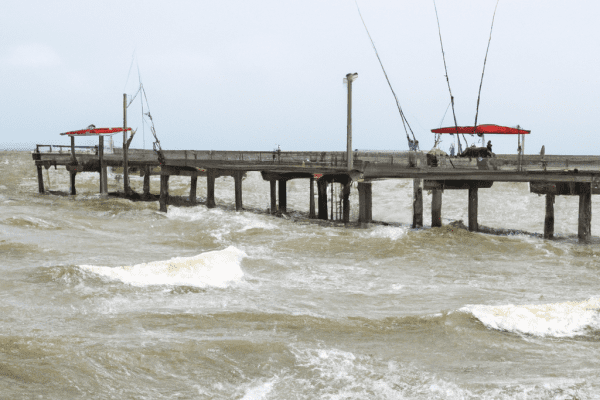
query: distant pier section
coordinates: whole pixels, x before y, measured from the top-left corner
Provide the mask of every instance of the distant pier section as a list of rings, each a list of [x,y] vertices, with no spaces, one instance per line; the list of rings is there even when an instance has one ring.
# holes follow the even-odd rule
[[[144,192],[138,196],[151,198],[149,180],[151,175],[161,175],[159,208],[166,213],[169,202],[169,177],[175,175],[190,176],[190,201],[195,202],[198,176],[207,178],[207,207],[215,207],[215,178],[222,176],[234,177],[236,211],[243,208],[242,176],[249,171],[259,171],[265,181],[270,181],[271,213],[287,213],[286,182],[293,179],[309,179],[309,217],[327,220],[332,218],[334,210],[328,208],[328,185],[339,184],[340,202],[340,219],[349,223],[350,215],[349,196],[352,182],[357,182],[359,204],[358,223],[369,223],[372,219],[372,181],[387,179],[412,179],[414,183],[413,208],[413,227],[423,227],[423,190],[432,190],[431,227],[441,226],[442,198],[444,190],[468,190],[468,229],[478,232],[478,190],[489,188],[496,182],[530,182],[530,192],[546,196],[546,210],[544,226],[544,238],[552,238],[554,234],[554,205],[556,196],[579,196],[578,237],[581,242],[588,242],[591,237],[591,195],[600,193],[600,156],[514,155],[497,155],[491,158],[463,158],[416,151],[291,152],[285,151],[218,151],[184,150],[162,151],[161,163],[157,152],[150,150],[128,149],[126,160],[128,174],[138,172],[144,177]],[[78,173],[91,172],[99,174],[99,191],[107,196],[106,167],[124,167],[123,149],[115,149],[110,155],[103,152],[102,146],[84,147],[72,146],[38,145],[32,155],[38,174],[39,193],[45,193],[42,169],[63,166],[71,175],[71,194],[76,195],[75,177]]]

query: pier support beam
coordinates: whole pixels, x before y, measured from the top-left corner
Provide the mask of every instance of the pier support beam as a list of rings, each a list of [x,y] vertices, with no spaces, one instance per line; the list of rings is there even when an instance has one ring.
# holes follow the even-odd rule
[[[591,218],[592,214],[591,203],[591,183],[579,183],[579,214],[578,233],[578,237],[580,242],[589,242],[591,235]]]
[[[350,202],[349,198],[351,187],[351,181],[346,182],[348,183],[343,184],[342,195],[342,202],[343,214],[342,218],[344,223],[348,223],[350,219]]]
[[[243,209],[242,200],[242,179],[243,171],[236,170],[233,175],[234,179],[235,193],[235,201],[236,211],[240,211]]]
[[[160,205],[159,211],[167,213],[168,204],[169,190],[169,185],[168,183],[170,175],[161,175],[161,183],[160,190],[159,207]]]
[[[328,220],[327,199],[327,187],[328,183],[324,180],[320,179],[317,180],[318,198],[318,219],[324,220]]]
[[[107,167],[104,161],[104,136],[100,135],[99,138],[99,142],[98,153],[100,165],[100,193],[103,197],[108,195],[107,182]]]
[[[433,189],[432,192],[431,219],[432,217],[431,227],[441,227],[442,225],[441,217],[442,203],[442,189]]]
[[[422,179],[413,179],[413,221],[412,228],[418,228],[423,226],[423,183]]]
[[[42,167],[41,165],[37,165],[37,169],[38,185],[38,189],[40,194],[42,194],[45,192],[43,178],[43,172]]]
[[[76,177],[77,172],[75,171],[70,171],[70,194],[72,195],[76,195],[75,177]]]
[[[277,210],[277,180],[273,179],[272,179],[268,182],[270,182],[270,214],[276,214]]]
[[[206,206],[209,208],[213,208],[216,206],[215,201],[214,193],[216,173],[214,169],[207,169],[207,199]]]
[[[197,177],[198,176],[194,175],[191,177],[190,186],[190,190],[189,201],[192,203],[196,203],[197,193]]]
[[[286,186],[287,180],[285,179],[279,179],[278,182],[278,191],[279,203],[279,207],[278,211],[283,214],[287,212],[287,190]]]
[[[359,212],[358,223],[370,223],[372,220],[372,182],[358,182],[359,206]]]
[[[469,231],[476,232],[478,231],[478,188],[473,183],[468,190],[468,225]]]
[[[549,239],[553,238],[554,230],[554,212],[555,194],[546,194],[545,199],[545,210],[544,233],[544,239]]]
[[[310,219],[314,219],[316,217],[316,213],[314,195],[314,184],[315,178],[311,176],[310,181],[310,187],[309,194],[310,192],[309,209],[309,217]]]
[[[148,197],[150,194],[150,166],[146,165],[144,168],[143,192],[143,197]]]

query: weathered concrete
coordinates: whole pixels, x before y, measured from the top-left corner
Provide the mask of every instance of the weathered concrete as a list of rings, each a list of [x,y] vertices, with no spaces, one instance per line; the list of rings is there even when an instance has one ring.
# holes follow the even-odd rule
[[[344,223],[348,223],[350,220],[350,202],[349,198],[351,187],[351,182],[349,182],[343,185],[342,194],[342,210],[343,214],[342,219]]]
[[[324,220],[328,220],[327,199],[327,188],[328,182],[322,179],[317,180],[318,196],[318,219]]]
[[[468,225],[469,231],[476,232],[478,231],[478,188],[474,185],[469,188],[468,197]]]
[[[44,168],[40,165],[37,165],[37,169],[38,185],[38,190],[40,194],[46,193],[45,192],[43,178],[43,173],[42,168]]]
[[[417,178],[413,180],[413,221],[412,228],[418,228],[423,226],[423,181]]]
[[[242,183],[243,171],[235,171],[234,176],[233,174],[234,179],[235,193],[235,199],[236,211],[240,211],[243,209],[242,198]]]
[[[432,217],[431,227],[441,227],[442,225],[441,217],[442,203],[442,193],[443,193],[441,189],[433,189],[432,192],[431,219]]]
[[[554,213],[555,194],[546,194],[545,199],[545,210],[544,233],[544,238],[549,239],[553,238],[554,232],[554,224],[555,220]]]
[[[169,175],[161,175],[160,179],[161,183],[160,191],[159,206],[159,211],[164,212],[166,213],[168,208],[169,188]]]
[[[212,208],[216,207],[214,192],[215,185],[216,171],[213,169],[208,169],[207,172],[207,204],[206,204],[208,208]]]
[[[72,195],[76,195],[76,176],[77,172],[75,171],[70,171],[70,194]]]
[[[579,183],[579,214],[578,233],[578,237],[580,242],[589,242],[591,235],[591,219],[592,215],[591,200],[591,185],[588,183]]]
[[[358,222],[363,223],[368,223],[372,221],[372,182],[358,182],[357,186],[359,197],[359,211]]]
[[[197,198],[197,176],[192,176],[190,179],[190,190],[189,201],[193,203],[195,203]]]
[[[316,212],[314,196],[315,192],[314,193],[314,188],[315,178],[311,176],[309,186],[310,184],[309,193],[309,218],[313,219],[316,218]]]
[[[286,186],[287,180],[285,179],[279,179],[278,182],[278,189],[279,205],[278,212],[282,213],[286,213],[287,211],[287,190]]]
[[[277,210],[277,180],[273,179],[272,179],[268,182],[270,182],[270,213],[272,214],[276,214]]]

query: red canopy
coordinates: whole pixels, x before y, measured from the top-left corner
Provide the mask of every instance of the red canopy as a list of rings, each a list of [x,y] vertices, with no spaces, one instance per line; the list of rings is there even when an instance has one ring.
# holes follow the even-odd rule
[[[514,128],[490,124],[483,125],[478,125],[476,131],[473,126],[469,126],[447,127],[436,129],[430,130],[434,133],[440,133],[438,134],[446,133],[455,134],[453,133],[470,134],[514,134],[530,134],[530,130],[525,130]]]
[[[104,135],[116,133],[124,131],[125,130],[121,127],[117,128],[100,128],[86,129],[62,133],[59,135],[68,135],[87,136],[91,136]],[[131,128],[126,128],[127,131],[131,131]]]

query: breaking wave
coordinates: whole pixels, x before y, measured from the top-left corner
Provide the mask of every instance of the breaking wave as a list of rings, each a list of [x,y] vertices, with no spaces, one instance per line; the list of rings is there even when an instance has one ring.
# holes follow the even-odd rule
[[[600,298],[593,298],[583,301],[570,301],[562,303],[557,303],[534,305],[504,305],[500,306],[470,305],[462,308],[458,311],[470,313],[482,322],[487,327],[498,330],[543,337],[572,337],[585,335],[592,331],[600,330]]]
[[[133,266],[111,267],[87,265],[78,266],[82,269],[113,280],[118,280],[131,285],[138,286],[167,285],[180,286],[211,287],[224,288],[234,283],[241,281],[244,275],[240,265],[242,259],[247,255],[236,247],[231,246],[223,250],[207,252],[191,257],[178,257],[163,261],[157,261],[139,264]]]

